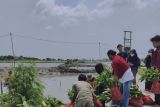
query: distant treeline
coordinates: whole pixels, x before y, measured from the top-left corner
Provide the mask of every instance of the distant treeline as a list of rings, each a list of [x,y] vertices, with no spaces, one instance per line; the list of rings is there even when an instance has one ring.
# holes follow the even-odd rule
[[[0,61],[13,61],[11,60],[20,61],[24,61],[28,60],[37,61],[66,61],[62,59],[46,58],[43,59],[32,57],[18,56],[15,56],[15,57],[11,55],[7,55],[9,56],[0,56]]]
[[[0,56],[0,61],[14,61],[12,60],[19,61],[29,61],[30,60],[35,61],[39,61],[46,62],[44,61],[57,62],[73,62],[71,61],[76,62],[83,63],[88,62],[103,61],[108,61],[105,59],[101,60],[87,59],[63,59],[57,58],[59,59],[53,58],[46,58],[42,59],[33,57],[17,56],[13,57],[12,55],[8,55],[6,56]]]
[[[9,55],[7,56],[0,56],[0,61],[9,61],[13,60],[17,61],[22,60],[31,60],[40,61],[40,59],[39,58],[31,57],[17,56],[13,57],[15,56]]]

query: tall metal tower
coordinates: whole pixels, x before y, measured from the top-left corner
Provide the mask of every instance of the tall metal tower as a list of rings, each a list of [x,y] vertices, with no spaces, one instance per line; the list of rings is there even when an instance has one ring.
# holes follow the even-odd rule
[[[131,50],[132,44],[132,31],[124,31],[124,51],[128,52],[129,51]]]

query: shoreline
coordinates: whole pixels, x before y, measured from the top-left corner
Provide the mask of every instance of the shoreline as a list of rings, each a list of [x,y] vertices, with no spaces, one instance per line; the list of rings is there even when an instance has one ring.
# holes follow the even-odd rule
[[[40,76],[44,76],[47,75],[45,76],[51,75],[55,76],[63,74],[72,74],[87,73],[95,73],[95,71],[93,67],[85,67],[83,70],[83,67],[69,67],[59,66],[57,67],[37,67],[37,72]],[[3,77],[7,76],[8,75],[8,71],[13,67],[0,67],[0,76]]]

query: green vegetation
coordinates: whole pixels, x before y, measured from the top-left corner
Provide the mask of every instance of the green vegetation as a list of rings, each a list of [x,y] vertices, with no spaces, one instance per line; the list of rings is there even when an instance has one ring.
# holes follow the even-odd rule
[[[102,86],[107,86],[108,87],[104,92],[97,96],[97,99],[102,100],[106,102],[112,101],[111,100],[111,88],[117,83],[114,81],[113,74],[110,68],[106,69],[105,69],[103,73],[96,77],[96,85],[97,87]]]
[[[105,69],[103,73],[96,77],[96,83],[97,87],[101,85],[106,84],[110,89],[115,83],[112,71],[110,70],[112,69]]]
[[[72,100],[74,96],[74,92],[73,94],[72,90],[68,90],[68,93],[67,94],[70,100]]]
[[[12,55],[7,55],[9,56],[0,56],[0,61],[10,61],[15,60],[16,61],[27,60],[40,61],[40,59],[32,57],[16,56],[14,58]]]
[[[46,103],[48,106],[46,107],[59,107],[60,105],[64,105],[64,103],[56,98],[49,97],[46,99]]]
[[[130,89],[131,97],[136,98],[141,98],[142,94],[143,96],[142,91],[140,91],[138,86],[136,85],[132,86]]]
[[[0,63],[9,63],[13,62],[13,60],[16,62],[20,62],[25,63],[29,61],[34,61],[40,63],[66,63],[66,65],[76,65],[80,63],[92,63],[105,62],[109,60],[104,59],[99,60],[89,59],[68,59],[54,58],[48,58],[50,57],[45,58],[41,59],[43,58],[30,57],[22,56],[15,56],[15,57],[12,55],[6,55],[4,56],[0,56]]]
[[[155,69],[156,68],[153,68],[149,69],[144,69],[144,71],[140,73],[142,74],[140,74],[141,76],[140,80],[143,81],[145,80],[154,81],[160,80],[160,74],[159,70]]]
[[[74,59],[76,60],[67,59],[65,63],[66,66],[77,66],[79,64],[78,60]]]
[[[107,88],[109,89],[107,89],[101,94],[95,97],[98,98],[96,99],[102,100],[106,102],[112,101],[111,100],[111,89]]]
[[[11,55],[7,55],[9,56],[0,56],[0,61],[3,62],[4,61],[5,62],[9,62],[14,60],[17,61],[32,61],[45,62],[63,62],[66,60],[62,59],[48,58],[41,59],[39,58],[31,57],[19,56],[15,56],[15,57]]]
[[[45,87],[44,86],[40,80],[39,81],[38,75],[36,71],[36,67],[34,63],[32,63],[28,66],[26,66],[22,65],[22,64],[17,67],[11,69],[7,78],[6,79],[6,83],[8,87],[8,93],[2,94],[0,97],[0,102],[2,102],[1,107],[56,107],[60,104],[64,104],[60,101],[59,101],[55,98],[48,97],[48,98],[45,97],[43,92]]]

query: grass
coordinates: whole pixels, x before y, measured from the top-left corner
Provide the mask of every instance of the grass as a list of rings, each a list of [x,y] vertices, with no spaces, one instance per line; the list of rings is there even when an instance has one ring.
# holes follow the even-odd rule
[[[146,71],[143,71],[147,68],[141,67],[138,69],[138,75],[142,76],[141,75]]]

